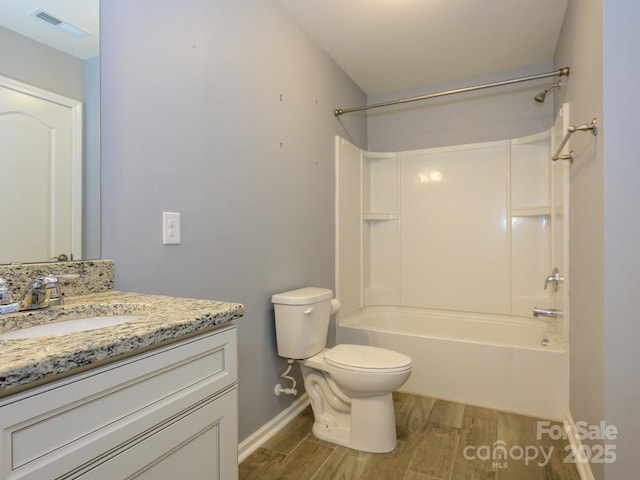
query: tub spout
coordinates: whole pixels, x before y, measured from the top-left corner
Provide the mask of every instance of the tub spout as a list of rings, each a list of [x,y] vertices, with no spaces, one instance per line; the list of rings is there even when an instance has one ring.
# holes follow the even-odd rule
[[[533,316],[536,317],[541,317],[539,316],[557,318],[563,317],[563,311],[562,311],[555,309],[549,309],[534,307],[533,310]]]

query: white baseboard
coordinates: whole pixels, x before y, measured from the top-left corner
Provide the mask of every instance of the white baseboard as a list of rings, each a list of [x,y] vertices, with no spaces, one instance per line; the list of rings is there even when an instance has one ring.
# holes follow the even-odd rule
[[[287,408],[263,426],[239,443],[238,448],[238,463],[240,463],[272,437],[281,430],[296,416],[309,405],[310,402],[307,394],[305,392]]]
[[[567,433],[570,444],[575,448],[574,451],[581,451],[582,442],[578,434],[576,425],[569,411],[564,419],[564,425],[568,428]],[[576,461],[576,466],[581,480],[595,480],[589,463]]]

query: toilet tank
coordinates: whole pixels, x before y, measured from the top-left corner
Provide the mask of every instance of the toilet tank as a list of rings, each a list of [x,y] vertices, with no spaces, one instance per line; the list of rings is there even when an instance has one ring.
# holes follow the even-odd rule
[[[333,295],[332,291],[328,289],[312,287],[308,287],[272,295],[275,313],[275,321],[278,355],[285,358],[300,359],[308,358],[322,351],[326,346],[327,337],[331,311],[331,299]]]

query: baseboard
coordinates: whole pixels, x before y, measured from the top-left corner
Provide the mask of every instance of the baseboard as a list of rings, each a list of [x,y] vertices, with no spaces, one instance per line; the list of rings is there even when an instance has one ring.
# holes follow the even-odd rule
[[[577,431],[576,425],[572,417],[570,412],[568,412],[565,418],[564,423],[566,429],[569,442],[574,447],[574,451],[581,451],[582,442]],[[576,466],[581,480],[595,480],[589,463],[576,461]]]
[[[239,443],[238,448],[238,463],[240,463],[272,437],[281,430],[296,416],[309,405],[310,402],[307,394],[305,392],[287,408],[263,426]]]

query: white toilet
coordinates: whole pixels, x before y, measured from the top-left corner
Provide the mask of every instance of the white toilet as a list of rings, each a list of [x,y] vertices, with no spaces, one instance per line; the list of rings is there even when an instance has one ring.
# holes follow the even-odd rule
[[[326,349],[326,343],[330,316],[337,308],[337,301],[332,301],[333,291],[323,288],[308,287],[273,295],[278,353],[283,358],[300,360],[306,390],[309,395],[315,419],[313,433],[318,438],[361,451],[380,453],[392,451],[396,445],[395,417],[391,392],[406,382],[412,370],[412,359],[403,354],[385,349],[368,346],[345,344]]]

